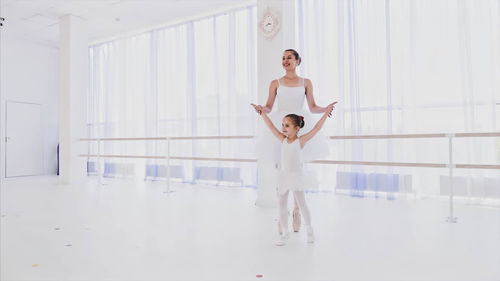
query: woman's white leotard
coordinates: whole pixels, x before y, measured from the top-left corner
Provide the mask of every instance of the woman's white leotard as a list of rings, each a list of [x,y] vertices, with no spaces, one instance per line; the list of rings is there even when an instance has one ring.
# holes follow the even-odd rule
[[[268,115],[277,129],[281,131],[283,118],[288,114],[293,113],[304,117],[305,126],[301,128],[298,134],[299,136],[310,131],[322,115],[317,113],[314,118],[309,111],[304,110],[305,98],[305,94],[304,79],[302,78],[301,86],[291,87],[281,85],[278,78],[279,86],[277,90],[276,99],[276,110],[272,112]],[[280,163],[280,142],[272,133],[263,122],[257,135],[256,148],[256,154],[259,159],[276,163]],[[325,135],[321,131],[318,134],[306,143],[303,149],[303,162],[309,162],[318,159],[326,158],[329,154],[328,141]]]

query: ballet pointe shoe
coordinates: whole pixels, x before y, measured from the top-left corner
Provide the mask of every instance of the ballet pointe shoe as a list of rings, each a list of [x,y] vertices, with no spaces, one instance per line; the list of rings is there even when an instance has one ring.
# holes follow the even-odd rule
[[[294,232],[299,232],[301,225],[301,215],[299,209],[300,208],[297,208],[293,210],[293,228]]]

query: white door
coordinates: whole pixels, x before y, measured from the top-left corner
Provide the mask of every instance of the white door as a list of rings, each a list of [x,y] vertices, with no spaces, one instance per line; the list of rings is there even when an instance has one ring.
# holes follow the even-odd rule
[[[41,104],[13,102],[7,102],[6,105],[6,170],[6,177],[15,177],[22,176],[39,175],[43,173],[43,149]]]

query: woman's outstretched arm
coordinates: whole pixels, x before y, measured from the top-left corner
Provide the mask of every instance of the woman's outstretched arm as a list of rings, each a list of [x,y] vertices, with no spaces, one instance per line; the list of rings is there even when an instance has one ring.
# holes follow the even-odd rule
[[[276,91],[278,86],[278,82],[277,80],[273,80],[270,84],[269,89],[269,93],[267,101],[265,106],[258,105],[254,106],[255,109],[257,113],[261,114],[262,112],[269,113],[271,112],[275,101],[276,95]]]
[[[267,115],[266,112],[261,112],[260,115],[262,116],[265,123],[274,135],[281,141],[285,138],[285,135],[280,132],[274,125]],[[252,104],[251,104],[255,109],[257,106],[258,105]]]
[[[336,102],[326,107],[326,109],[322,117],[321,118],[310,131],[300,137],[299,139],[301,147],[302,149],[305,144],[306,143],[320,131],[323,126],[325,122],[327,117],[330,116],[333,110],[334,106],[337,102]]]
[[[335,105],[337,102],[332,103],[325,107],[318,106],[315,102],[313,94],[313,87],[312,83],[309,79],[305,79],[304,81],[306,93],[306,98],[308,105],[309,108],[312,113],[324,113],[330,105]],[[331,113],[330,113],[328,117],[331,117]]]

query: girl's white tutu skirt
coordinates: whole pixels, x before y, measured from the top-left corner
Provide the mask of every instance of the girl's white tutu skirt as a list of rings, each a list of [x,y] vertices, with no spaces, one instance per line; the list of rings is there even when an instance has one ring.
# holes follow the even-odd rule
[[[279,194],[284,194],[287,190],[294,191],[301,191],[314,189],[318,189],[319,184],[313,172],[305,170],[303,171],[294,172],[279,170],[277,170],[277,190]]]
[[[260,121],[258,133],[256,139],[256,155],[260,161],[261,160],[272,163],[274,165],[279,164],[281,149],[281,143],[272,133],[261,118],[259,118]],[[302,150],[303,161],[308,162],[320,159],[325,159],[329,154],[328,140],[324,133],[320,131],[310,140],[306,143]],[[312,130],[317,121],[321,118],[322,114],[312,114],[303,110],[302,110],[292,112],[288,111],[278,111],[272,112],[268,115],[277,129],[281,132],[283,117],[291,113],[304,117],[305,126],[301,128],[298,134],[300,136]]]

